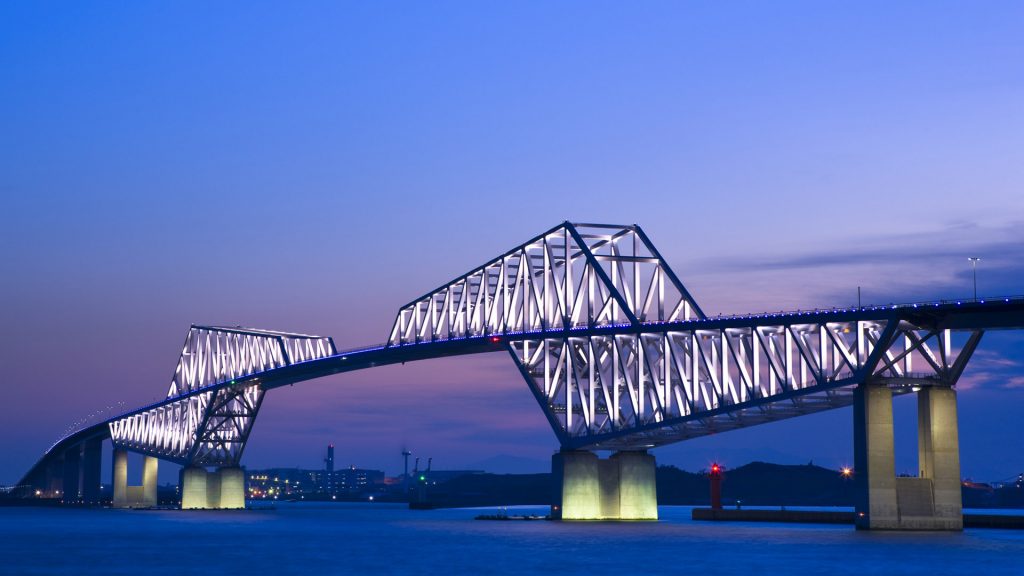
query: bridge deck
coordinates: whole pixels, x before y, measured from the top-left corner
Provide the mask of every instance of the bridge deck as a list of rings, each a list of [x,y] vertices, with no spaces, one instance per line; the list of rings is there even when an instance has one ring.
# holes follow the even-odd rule
[[[204,387],[135,409],[73,432],[50,447],[25,478],[30,477],[48,457],[89,438],[109,436],[108,423],[128,416],[139,414],[212,390],[258,384],[264,391],[330,375],[387,365],[436,358],[510,350],[511,343],[529,340],[721,330],[825,323],[903,321],[928,329],[962,331],[1024,328],[1024,297],[1001,297],[976,300],[958,300],[850,308],[722,316],[673,322],[654,322],[514,332],[395,345],[381,345],[345,351],[326,357],[285,366]],[[759,424],[808,413],[850,405],[852,401],[851,388],[858,382],[847,379],[839,379],[806,389],[784,392],[767,399],[754,399],[677,419],[678,430],[673,434],[659,434],[650,445],[677,441],[703,434]],[[565,447],[618,448],[621,443],[612,436],[597,436],[590,438],[561,438]],[[671,423],[660,422],[632,428],[629,438],[630,445],[642,444],[645,433]],[[702,421],[698,428],[687,427],[687,421]],[[897,387],[897,392],[905,391],[907,387]]]

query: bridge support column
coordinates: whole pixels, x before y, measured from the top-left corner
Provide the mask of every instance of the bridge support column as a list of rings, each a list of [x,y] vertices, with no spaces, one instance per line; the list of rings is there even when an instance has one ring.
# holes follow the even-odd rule
[[[112,462],[112,486],[113,490],[112,501],[112,507],[117,508],[128,508],[127,483],[127,475],[128,457],[127,450],[115,447],[113,451]]]
[[[142,486],[128,486],[127,481],[128,455],[126,450],[114,447],[113,456],[113,470],[112,477],[113,489],[112,508],[142,508],[157,506],[158,461],[155,457],[143,456]]]
[[[631,451],[619,452],[607,459],[600,459],[595,453],[587,451],[561,451],[552,457],[552,467],[556,490],[552,511],[552,518],[567,520],[657,520],[657,507],[655,477],[655,458],[643,451]]]
[[[958,437],[956,417],[955,392],[949,388],[926,387],[919,394],[918,432],[920,477],[896,477],[892,406],[892,391],[884,386],[861,384],[855,392],[854,415],[855,472],[858,492],[856,505],[855,522],[858,529],[925,530],[961,530],[962,526]]]
[[[61,492],[61,499],[64,504],[77,503],[80,501],[81,471],[81,446],[76,445],[64,452],[63,478]]]
[[[245,509],[245,480],[244,471],[238,467],[224,467],[219,469],[216,474],[219,478],[219,492],[217,500],[217,507],[223,509]]]
[[[83,448],[82,471],[82,500],[87,504],[101,504],[101,477],[102,439],[97,438],[85,441]]]
[[[62,458],[53,458],[47,467],[46,479],[45,486],[42,490],[41,496],[48,498],[60,497],[61,489],[62,491],[63,475],[64,470]]]
[[[243,469],[237,467],[223,467],[214,472],[209,472],[203,467],[188,467],[183,470],[182,477],[182,509],[240,509],[245,507],[245,482]]]
[[[948,530],[962,530],[963,524],[956,393],[954,389],[943,387],[926,387],[918,392],[918,410],[919,464],[922,478],[929,480],[932,488],[932,513],[929,519],[929,528]]]
[[[143,474],[141,490],[141,503],[142,507],[149,507],[156,506],[158,502],[158,462],[157,458],[150,456],[144,456],[143,463]]]
[[[645,451],[625,451],[616,453],[609,459],[617,462],[619,478],[619,520],[657,520],[658,516],[656,489],[656,466],[654,456],[649,454]]]
[[[198,467],[187,467],[182,470],[181,491],[182,496],[181,503],[181,509],[204,509],[209,508],[207,499],[208,487],[207,479],[208,473],[204,468]]]

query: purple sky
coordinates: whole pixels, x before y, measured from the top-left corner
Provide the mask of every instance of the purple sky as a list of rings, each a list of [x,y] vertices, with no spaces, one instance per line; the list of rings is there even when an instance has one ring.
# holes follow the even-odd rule
[[[330,335],[342,349],[385,340],[398,306],[564,220],[641,224],[708,314],[851,304],[860,285],[867,303],[970,295],[969,256],[980,256],[978,287],[983,295],[1024,294],[1024,10],[1020,2],[855,3],[534,3],[280,4],[47,4],[6,1],[0,8],[0,299],[0,483],[13,483],[71,422],[121,401],[129,408],[164,395],[190,323],[229,324]],[[515,469],[543,469],[557,442],[507,355],[421,362],[328,378],[269,393],[243,461],[249,466],[319,466],[324,444],[335,442],[338,462],[399,472],[403,445],[443,468],[495,466],[490,457],[515,456]],[[1024,407],[1024,334],[988,334],[960,388],[963,475],[994,481],[1024,471],[1018,419]],[[697,469],[716,458],[734,466],[755,459],[840,466],[852,462],[851,412],[841,410],[660,448],[658,462]],[[913,399],[898,400],[899,469],[914,470]]]

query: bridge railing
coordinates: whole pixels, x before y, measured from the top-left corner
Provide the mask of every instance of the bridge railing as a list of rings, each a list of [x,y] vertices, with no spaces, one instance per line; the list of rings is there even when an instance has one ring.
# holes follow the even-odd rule
[[[840,306],[805,309],[770,311],[730,314],[720,314],[692,320],[696,322],[711,322],[725,320],[750,320],[764,318],[774,318],[807,315],[822,315],[842,313],[851,313],[896,310],[909,310],[970,305],[1000,304],[1011,303],[1024,303],[1024,295],[958,299],[942,299],[921,301],[841,307]],[[648,321],[642,323],[649,325],[664,324],[668,322]]]

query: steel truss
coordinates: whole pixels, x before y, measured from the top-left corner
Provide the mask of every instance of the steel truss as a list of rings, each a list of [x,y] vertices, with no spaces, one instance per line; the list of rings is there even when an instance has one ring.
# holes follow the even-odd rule
[[[700,309],[639,226],[576,224],[565,222],[478,268],[402,307],[395,320],[388,342],[389,346],[489,335],[510,335],[561,329],[579,329],[653,321],[666,322],[705,317]]]
[[[901,387],[955,383],[982,334],[974,331],[958,355],[950,345],[950,330],[939,331],[897,319],[769,323],[762,317],[749,317],[715,328],[639,226],[576,224],[565,222],[399,309],[387,346],[394,347],[483,336],[502,337],[563,446],[618,449],[655,446],[691,437],[850,404],[854,384],[870,381]]]
[[[237,465],[263,398],[264,392],[257,381],[234,385],[234,380],[275,369],[331,356],[337,353],[332,338],[240,328],[192,326],[188,334],[169,389],[167,401],[157,407],[109,422],[111,437],[114,445],[188,465],[211,466]]]
[[[509,342],[510,351],[564,447],[577,448],[634,449],[652,447],[689,438],[852,404],[853,387],[862,382],[891,386],[898,394],[921,386],[954,385],[983,334],[980,330],[971,332],[961,348],[953,347],[951,330],[926,329],[897,319],[876,321],[849,321],[694,328],[647,325],[639,330]]]
[[[848,405],[856,385],[885,385],[902,394],[921,386],[955,385],[986,329],[1024,329],[1024,297],[920,303],[835,310],[707,318],[639,226],[563,223],[401,308],[385,345],[338,353],[331,338],[240,328],[195,326],[190,329],[165,400],[79,430],[59,439],[21,482],[45,476],[46,467],[76,443],[110,434],[115,445],[186,465],[237,466],[266,390],[332,374],[427,358],[508,350],[565,449],[643,449],[698,436]]]

